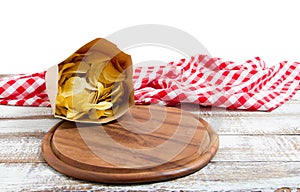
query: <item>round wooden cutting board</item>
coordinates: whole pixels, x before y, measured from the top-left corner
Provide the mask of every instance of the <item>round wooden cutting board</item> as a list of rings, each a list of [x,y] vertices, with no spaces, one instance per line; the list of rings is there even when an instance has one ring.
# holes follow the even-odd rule
[[[183,176],[194,172],[205,166],[213,157],[218,149],[219,141],[216,133],[204,120],[196,118],[193,114],[176,108],[148,105],[150,106],[134,106],[124,115],[119,119],[109,123],[100,125],[96,124],[77,123],[66,121],[61,121],[50,130],[43,139],[42,150],[44,158],[49,165],[58,171],[66,175],[76,178],[84,180],[106,183],[117,183],[121,184],[150,182],[166,180]]]

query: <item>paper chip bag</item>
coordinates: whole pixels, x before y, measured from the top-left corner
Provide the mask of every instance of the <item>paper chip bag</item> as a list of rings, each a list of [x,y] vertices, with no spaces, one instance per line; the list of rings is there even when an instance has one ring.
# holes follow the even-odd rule
[[[104,39],[98,38],[83,46],[69,57],[57,65],[49,69],[46,74],[46,90],[50,100],[55,117],[77,122],[100,123],[106,123],[116,119],[123,115],[134,103],[132,76],[132,64],[131,57],[117,48],[117,46]]]

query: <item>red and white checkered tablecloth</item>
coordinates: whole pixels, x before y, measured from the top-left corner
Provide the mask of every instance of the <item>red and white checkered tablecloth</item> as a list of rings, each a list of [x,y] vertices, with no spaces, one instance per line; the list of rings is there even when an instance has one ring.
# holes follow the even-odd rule
[[[183,59],[178,62],[172,62],[166,65],[141,67],[134,67],[133,80],[135,92],[134,96],[136,104],[158,104],[171,106],[186,102],[209,106],[224,107],[230,109],[259,110],[264,111],[271,111],[290,99],[300,88],[300,63],[296,62],[289,62],[285,61],[268,68],[262,60],[258,57],[241,64],[223,60],[219,58],[213,58],[206,55],[198,55],[187,59]],[[10,77],[0,78],[0,104],[7,105],[30,106],[50,106],[49,100],[45,91],[45,72],[28,75],[18,75]]]

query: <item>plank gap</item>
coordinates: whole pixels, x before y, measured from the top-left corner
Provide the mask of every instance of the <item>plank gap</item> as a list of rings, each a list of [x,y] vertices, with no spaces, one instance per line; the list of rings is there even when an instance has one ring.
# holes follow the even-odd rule
[[[22,120],[37,119],[57,119],[52,115],[32,115],[30,116],[11,117],[0,117],[0,121],[3,120],[3,121],[10,120]]]

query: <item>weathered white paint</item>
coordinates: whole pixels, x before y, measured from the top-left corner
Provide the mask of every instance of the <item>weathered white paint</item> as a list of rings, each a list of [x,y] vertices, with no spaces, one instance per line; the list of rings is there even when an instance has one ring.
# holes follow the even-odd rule
[[[81,181],[67,177],[55,171],[44,163],[25,163],[0,164],[0,179],[1,177],[0,188],[1,191],[30,191],[47,190],[51,191],[72,190],[88,190],[111,191],[179,191],[181,190],[188,191],[255,191],[259,190],[264,191],[273,191],[278,188],[285,187],[290,187],[294,189],[300,185],[299,175],[300,169],[300,162],[292,162],[294,163],[284,162],[215,162],[207,165],[206,167],[195,173],[185,177],[169,181],[149,184],[116,186],[112,185],[104,185],[100,183],[94,183]]]
[[[2,149],[0,151],[0,163],[13,163],[18,162],[22,163],[33,162],[44,162],[41,152],[41,141],[43,136],[40,132],[39,135],[35,136],[26,136],[16,137],[14,136],[10,137],[6,136],[8,137],[1,136],[0,139],[0,145]]]
[[[255,117],[251,116],[245,117],[203,117],[219,134],[224,135],[232,134],[236,135],[253,134],[292,134],[290,135],[296,134],[300,134],[300,117],[298,116],[292,115],[288,117],[276,117],[276,118],[269,116],[259,116]]]
[[[19,119],[11,120],[13,119],[7,120],[1,120],[0,118],[0,135],[6,134],[15,135],[37,133],[39,132],[44,133],[46,132],[57,123],[61,120],[57,119]]]
[[[300,135],[257,135],[253,136],[249,135],[245,136],[240,136],[232,135],[234,136],[226,135],[222,135],[220,138],[220,149],[216,156],[215,155],[214,161],[260,161],[258,162],[265,161],[269,162],[280,161],[300,161]]]
[[[300,186],[300,120],[300,90],[292,99],[282,106],[272,112],[231,111],[215,108],[201,108],[200,112],[197,105],[189,105],[185,108],[208,121],[220,133],[220,148],[215,158],[206,167],[195,173],[179,179],[149,184],[116,186],[81,181],[67,177],[55,171],[44,162],[41,153],[41,142],[44,135],[60,119],[54,119],[50,108],[36,107],[22,107],[0,106],[0,191],[53,191],[72,190],[77,191],[81,190],[116,191],[227,191],[273,191],[279,188],[288,187],[296,191]]]
[[[6,119],[25,118],[32,118],[30,119],[39,118],[50,118],[53,116],[52,113],[51,108],[47,107],[28,107],[10,106],[0,105],[0,119]]]

